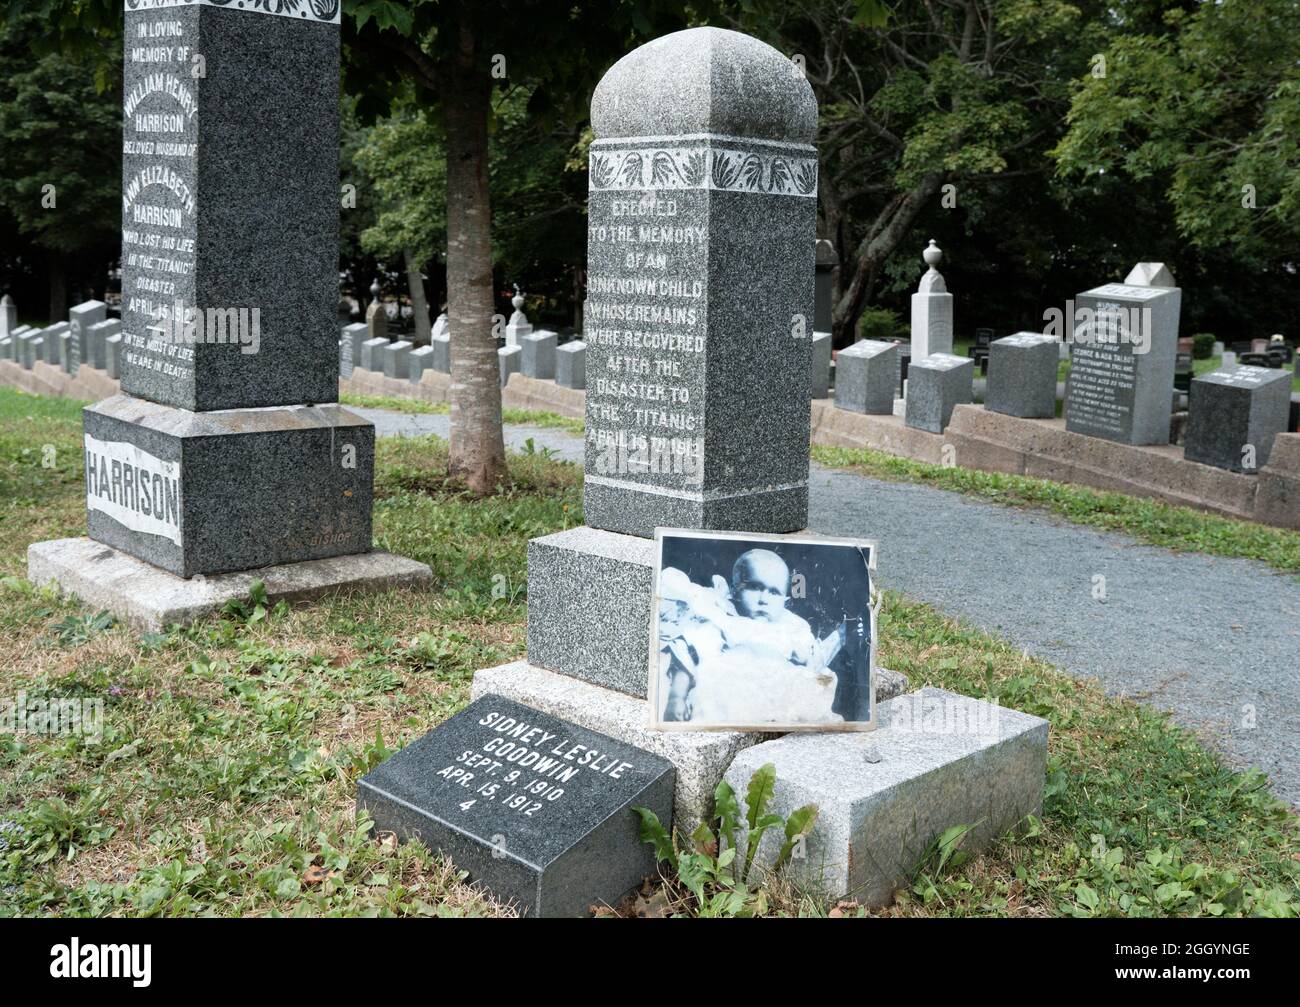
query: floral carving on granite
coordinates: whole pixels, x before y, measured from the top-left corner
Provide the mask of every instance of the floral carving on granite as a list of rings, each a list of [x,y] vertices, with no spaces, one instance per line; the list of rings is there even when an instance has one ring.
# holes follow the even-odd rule
[[[590,190],[675,189],[700,188],[800,196],[815,196],[817,180],[817,160],[813,157],[716,148],[686,148],[653,147],[619,151],[592,151],[589,163],[589,186]]]

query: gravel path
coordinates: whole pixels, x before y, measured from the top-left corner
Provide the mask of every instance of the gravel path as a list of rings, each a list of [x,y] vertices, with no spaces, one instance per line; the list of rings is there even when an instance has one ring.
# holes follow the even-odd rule
[[[1045,513],[990,504],[932,487],[887,482],[815,466],[812,472],[810,526],[816,532],[878,539],[881,583],[1002,636],[1077,677],[1097,677],[1111,694],[1123,694],[1167,711],[1219,750],[1238,768],[1257,765],[1270,775],[1277,794],[1300,807],[1300,582],[1256,562],[1173,552],[1140,544],[1126,535],[1074,526]],[[434,433],[446,437],[450,418],[444,415],[407,415],[353,408],[376,423],[379,435]],[[582,438],[555,429],[508,426],[507,443],[516,450],[531,436],[538,450],[548,446],[563,460],[582,461]],[[1093,596],[1104,585],[1104,599]]]

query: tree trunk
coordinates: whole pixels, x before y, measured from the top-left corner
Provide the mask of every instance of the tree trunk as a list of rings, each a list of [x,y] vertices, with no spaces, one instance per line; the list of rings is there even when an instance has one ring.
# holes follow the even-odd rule
[[[414,329],[414,344],[419,345],[429,345],[431,341],[431,323],[428,303],[425,292],[423,275],[411,250],[406,250],[404,255],[408,285],[412,306]]]
[[[47,255],[48,287],[49,291],[49,322],[52,324],[68,318],[68,296],[67,275],[63,256],[55,251],[50,251]]]
[[[461,21],[456,52],[443,63],[441,94],[446,128],[446,174],[448,318],[451,336],[450,435],[449,475],[480,496],[492,493],[506,473],[497,346],[493,330],[494,300],[493,296],[488,168],[488,119],[492,86],[487,55],[476,51],[474,35],[465,20]]]

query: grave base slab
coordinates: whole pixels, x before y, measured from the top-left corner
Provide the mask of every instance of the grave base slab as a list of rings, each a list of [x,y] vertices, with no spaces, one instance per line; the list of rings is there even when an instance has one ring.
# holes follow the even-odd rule
[[[433,577],[428,565],[380,551],[299,562],[253,570],[184,579],[101,543],[84,537],[37,542],[28,547],[28,579],[37,586],[55,585],[97,610],[106,610],[141,632],[159,632],[172,623],[187,624],[221,609],[228,601],[246,598],[253,582],[261,579],[271,600],[299,601],[335,592],[373,592],[398,587],[427,585]]]
[[[742,749],[724,775],[738,795],[745,795],[752,774],[766,763],[775,764],[775,793],[769,810],[784,815],[810,803],[820,810],[801,857],[790,860],[791,877],[800,888],[833,900],[847,898],[868,906],[888,905],[899,885],[905,884],[935,838],[957,824],[974,826],[958,848],[973,854],[1041,810],[1049,726],[1043,719],[942,690],[925,688],[879,705],[880,728],[866,733],[793,734]],[[778,846],[774,829],[764,836],[755,860],[770,864]]]

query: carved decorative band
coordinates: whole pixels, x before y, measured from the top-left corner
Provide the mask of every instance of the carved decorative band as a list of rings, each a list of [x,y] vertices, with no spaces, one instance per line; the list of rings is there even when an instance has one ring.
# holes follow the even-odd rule
[[[262,13],[317,22],[339,24],[341,20],[341,0],[123,0],[126,12],[153,10],[200,5]]]
[[[589,161],[589,191],[607,191],[689,189],[696,188],[813,197],[817,194],[818,163],[816,158],[784,153],[694,146],[690,147],[655,146],[624,150],[592,150]]]

